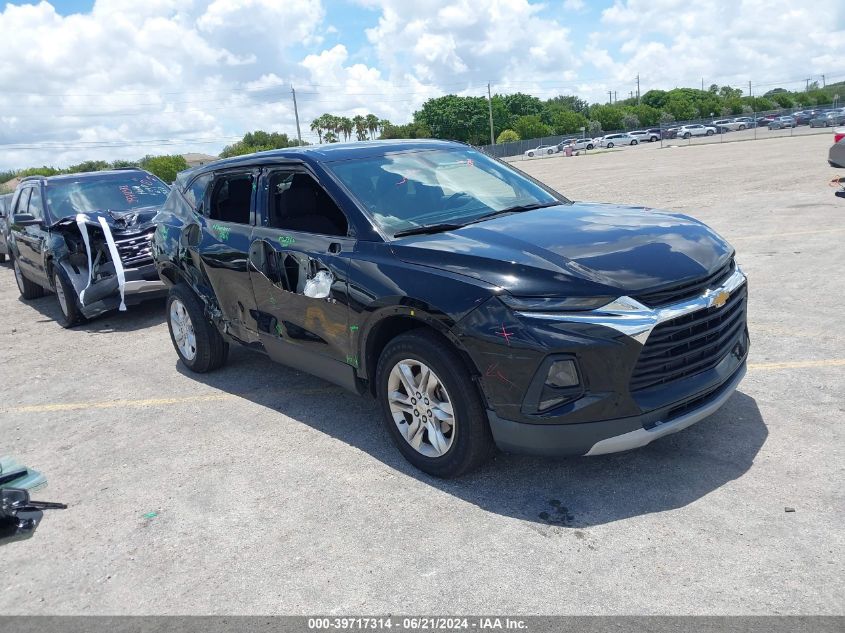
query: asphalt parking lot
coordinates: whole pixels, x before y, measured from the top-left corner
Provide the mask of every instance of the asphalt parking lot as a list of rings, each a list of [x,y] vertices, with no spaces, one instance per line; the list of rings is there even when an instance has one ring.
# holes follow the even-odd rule
[[[457,481],[439,481],[413,470],[394,449],[380,425],[376,403],[234,348],[228,366],[208,376],[191,375],[178,364],[168,336],[162,303],[154,302],[65,331],[53,321],[59,309],[54,296],[26,303],[19,299],[10,266],[0,265],[1,450],[48,475],[49,487],[35,498],[69,503],[69,510],[48,513],[33,539],[3,547],[0,611],[5,614],[537,613],[544,614],[837,614],[843,613],[845,350],[840,304],[845,281],[845,206],[828,185],[835,172],[826,164],[829,134],[643,151],[634,161],[624,151],[527,162],[520,166],[574,199],[628,203],[684,211],[710,224],[733,243],[750,281],[751,367],[738,392],[719,413],[681,433],[627,454],[557,461],[501,455],[479,471]]]

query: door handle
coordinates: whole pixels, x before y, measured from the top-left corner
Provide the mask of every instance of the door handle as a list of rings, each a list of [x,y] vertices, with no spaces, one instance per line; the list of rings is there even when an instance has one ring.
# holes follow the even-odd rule
[[[342,251],[342,247],[340,243],[336,242],[330,244],[328,248],[328,252],[332,254],[337,254],[341,252]]]

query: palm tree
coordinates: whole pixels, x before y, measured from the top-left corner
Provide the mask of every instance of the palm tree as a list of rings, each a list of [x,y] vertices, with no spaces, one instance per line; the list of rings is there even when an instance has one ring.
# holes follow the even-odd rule
[[[383,135],[385,129],[390,125],[390,121],[386,119],[380,119],[378,125],[378,131],[380,136]]]
[[[310,129],[318,134],[319,142],[322,145],[323,137],[323,128],[322,123],[324,115],[313,120],[310,125]]]
[[[356,115],[352,120],[355,127],[356,136],[358,141],[363,141],[367,139],[367,122],[364,116],[360,115]]]
[[[327,143],[335,143],[339,140],[338,139],[336,132],[333,130],[327,130],[325,133],[325,139]]]
[[[378,130],[379,120],[374,114],[367,114],[365,119],[366,121],[366,127],[370,135],[370,139],[374,139],[376,131]]]
[[[355,126],[352,120],[348,117],[341,117],[340,120],[339,130],[343,133],[344,141],[349,141]]]

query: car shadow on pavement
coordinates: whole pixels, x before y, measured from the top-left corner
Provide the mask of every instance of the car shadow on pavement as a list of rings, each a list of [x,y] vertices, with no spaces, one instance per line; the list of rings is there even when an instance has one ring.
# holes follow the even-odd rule
[[[165,322],[165,299],[151,299],[138,304],[128,306],[125,312],[114,310],[75,326],[71,329],[95,333],[132,332],[152,327]],[[54,294],[48,293],[42,298],[30,300],[18,299],[24,304],[38,311],[44,317],[40,322],[54,322],[60,317],[60,307]]]
[[[228,365],[210,374],[194,374],[177,362],[177,370],[187,377],[279,412],[365,452],[389,467],[490,512],[535,523],[573,528],[594,526],[686,506],[747,473],[769,433],[754,398],[738,391],[717,413],[679,433],[667,436],[639,449],[614,455],[552,459],[537,457],[499,454],[478,470],[456,480],[440,480],[414,469],[397,451],[383,427],[377,402],[368,396],[360,397],[311,376],[284,367],[244,349],[232,348]]]

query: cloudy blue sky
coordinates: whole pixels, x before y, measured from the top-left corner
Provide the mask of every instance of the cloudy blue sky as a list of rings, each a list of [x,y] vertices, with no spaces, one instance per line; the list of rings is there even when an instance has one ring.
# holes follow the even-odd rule
[[[350,115],[370,112],[397,123],[406,122],[425,99],[448,93],[482,95],[489,80],[495,92],[528,92],[542,97],[575,93],[592,102],[606,101],[608,89],[627,97],[639,73],[643,90],[715,83],[747,87],[749,79],[761,93],[773,86],[802,87],[807,78],[845,81],[845,2],[826,0],[803,4],[788,0],[340,0],[46,0],[39,3],[7,3],[0,16],[0,168],[43,164],[64,165],[88,158],[136,158],[148,153],[199,151],[213,153],[250,129],[267,129],[296,134],[289,86],[297,87],[304,138],[315,141],[307,123],[323,112]]]

